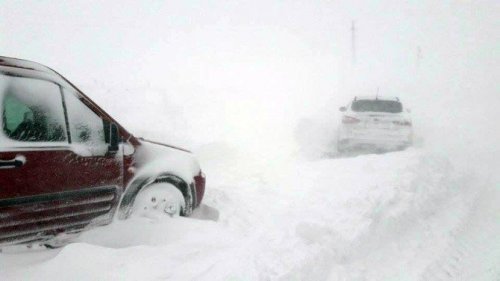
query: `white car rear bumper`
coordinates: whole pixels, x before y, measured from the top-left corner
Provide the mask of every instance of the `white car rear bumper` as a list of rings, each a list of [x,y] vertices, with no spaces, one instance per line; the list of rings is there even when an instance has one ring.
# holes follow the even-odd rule
[[[364,129],[362,130],[343,130],[339,133],[338,144],[339,150],[362,148],[397,149],[406,147],[411,145],[412,141],[411,130],[392,130],[370,129]]]

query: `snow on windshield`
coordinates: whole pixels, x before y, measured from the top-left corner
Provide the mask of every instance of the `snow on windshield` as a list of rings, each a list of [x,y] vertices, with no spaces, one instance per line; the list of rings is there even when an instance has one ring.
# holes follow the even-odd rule
[[[3,91],[0,94],[2,101],[2,106],[1,110],[3,125],[3,132],[11,141],[34,142],[64,142],[67,136],[62,103],[62,99],[59,86],[54,83],[42,80],[30,78],[10,76],[0,74],[0,78],[5,86]]]

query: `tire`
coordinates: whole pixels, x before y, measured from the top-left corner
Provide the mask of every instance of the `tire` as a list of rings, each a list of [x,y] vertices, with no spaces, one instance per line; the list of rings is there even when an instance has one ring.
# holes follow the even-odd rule
[[[343,146],[337,145],[337,152],[341,154],[346,152],[346,150]]]
[[[350,152],[350,148],[349,146],[350,140],[347,138],[341,136],[340,133],[339,134],[337,137],[336,147],[337,149],[337,153],[342,154]]]
[[[337,141],[337,152],[341,154],[345,153],[347,152],[347,148],[345,144],[341,141]]]
[[[132,215],[137,216],[153,217],[164,216],[168,216],[172,217],[182,215],[185,213],[186,201],[181,191],[175,186],[169,183],[154,183],[144,188],[137,194],[132,207]]]

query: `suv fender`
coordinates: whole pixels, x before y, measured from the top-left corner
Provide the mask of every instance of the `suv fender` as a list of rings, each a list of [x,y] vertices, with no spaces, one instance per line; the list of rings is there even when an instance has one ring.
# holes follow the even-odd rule
[[[144,188],[155,183],[170,183],[179,189],[183,195],[186,202],[186,207],[181,215],[188,216],[192,213],[196,199],[196,194],[194,184],[193,182],[187,183],[187,181],[176,175],[168,173],[164,173],[156,176],[150,177],[145,176],[136,178],[129,186],[124,193],[121,200],[117,216],[118,219],[127,219],[131,214],[133,204],[138,193]]]

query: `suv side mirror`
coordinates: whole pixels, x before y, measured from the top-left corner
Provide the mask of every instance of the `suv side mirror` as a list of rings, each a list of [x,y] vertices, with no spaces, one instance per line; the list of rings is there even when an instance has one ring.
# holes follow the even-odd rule
[[[344,112],[348,109],[344,106],[343,106],[338,109],[342,112]]]
[[[120,149],[119,148],[120,137],[118,128],[116,124],[110,124],[110,141],[108,149],[109,152],[116,152]]]

